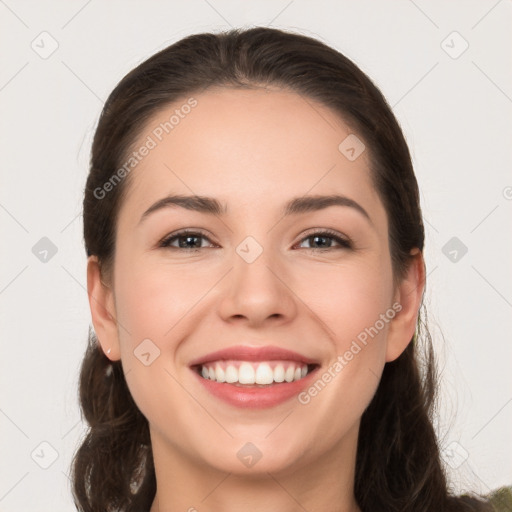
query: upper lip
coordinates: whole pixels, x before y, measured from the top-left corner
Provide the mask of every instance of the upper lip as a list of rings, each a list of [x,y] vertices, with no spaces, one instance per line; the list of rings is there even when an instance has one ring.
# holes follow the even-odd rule
[[[200,357],[191,362],[189,366],[195,366],[204,364],[215,361],[224,360],[255,361],[286,360],[300,362],[304,364],[319,364],[314,360],[296,352],[275,346],[267,346],[259,347],[244,345],[230,347],[216,351]]]

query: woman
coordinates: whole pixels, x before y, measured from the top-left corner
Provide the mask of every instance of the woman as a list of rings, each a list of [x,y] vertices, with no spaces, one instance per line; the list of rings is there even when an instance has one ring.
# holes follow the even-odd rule
[[[74,499],[80,511],[228,511],[232,510],[435,511],[493,510],[479,498],[450,496],[431,419],[437,383],[430,340],[420,314],[425,283],[424,234],[417,184],[403,134],[385,99],[365,74],[340,53],[311,38],[274,29],[255,29],[188,36],[145,61],[120,82],[106,102],[94,139],[84,202],[84,235],[88,258],[88,288],[94,328],[81,370],[80,401],[90,431],[73,459]]]

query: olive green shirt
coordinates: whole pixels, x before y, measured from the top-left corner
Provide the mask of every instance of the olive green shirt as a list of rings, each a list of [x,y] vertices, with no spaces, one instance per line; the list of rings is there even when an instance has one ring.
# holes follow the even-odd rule
[[[488,496],[489,500],[496,512],[512,512],[512,486],[506,486],[495,490],[491,492]]]

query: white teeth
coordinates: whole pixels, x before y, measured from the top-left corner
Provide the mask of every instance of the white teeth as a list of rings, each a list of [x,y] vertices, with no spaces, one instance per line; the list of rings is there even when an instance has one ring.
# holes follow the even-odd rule
[[[201,367],[201,375],[206,379],[213,380],[220,383],[237,383],[245,385],[270,385],[274,383],[291,382],[305,377],[308,373],[308,369],[307,365],[299,365],[296,363],[273,363],[263,362],[259,363],[245,362],[221,362],[208,364]]]
[[[274,374],[268,363],[263,363],[258,365],[256,372],[255,379],[256,384],[260,384],[263,385],[268,384],[272,384],[274,380]]]
[[[217,364],[215,368],[215,376],[216,374],[215,380],[218,382],[225,382],[226,378],[225,377],[225,373],[222,367],[218,364]]]
[[[278,383],[280,383],[284,381],[285,377],[285,371],[283,365],[279,364],[275,367],[274,372],[274,381]],[[306,371],[307,373],[307,369],[306,367]]]
[[[228,365],[226,369],[225,378],[226,382],[229,383],[233,383],[238,382],[238,370],[233,366],[232,365]]]
[[[254,369],[251,364],[245,362],[240,365],[239,370],[239,376],[238,380],[240,384],[255,384],[255,373]]]
[[[292,366],[291,366],[286,370],[285,374],[285,378],[286,382],[292,382],[294,379],[295,368]]]

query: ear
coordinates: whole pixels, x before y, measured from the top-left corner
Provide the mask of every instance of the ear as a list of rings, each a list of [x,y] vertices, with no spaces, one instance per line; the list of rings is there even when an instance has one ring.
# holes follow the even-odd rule
[[[390,323],[388,333],[386,355],[386,362],[393,361],[400,356],[410,342],[416,330],[418,314],[422,298],[425,285],[425,266],[422,254],[420,250],[416,248],[411,251],[412,258],[406,274],[403,279],[399,284],[395,296],[395,303],[399,304],[401,308]]]
[[[110,360],[115,361],[120,359],[120,349],[117,328],[117,323],[115,317],[115,307],[113,293],[112,289],[102,281],[101,276],[100,268],[97,256],[89,256],[87,263],[87,285],[89,302],[93,324],[96,335],[104,353]]]

